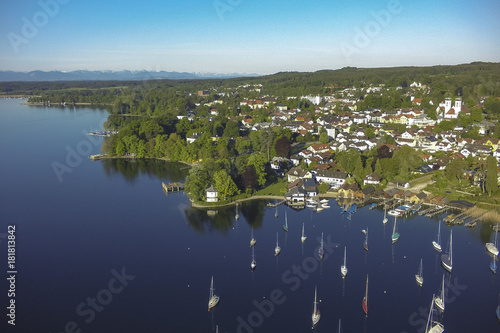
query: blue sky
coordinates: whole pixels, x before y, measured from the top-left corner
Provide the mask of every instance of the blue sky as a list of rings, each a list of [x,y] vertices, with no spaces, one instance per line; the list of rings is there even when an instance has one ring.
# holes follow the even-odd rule
[[[466,63],[474,61],[500,61],[500,2],[496,0],[463,1],[355,0],[346,1],[248,0],[182,0],[176,1],[86,0],[17,0],[3,3],[0,15],[0,70],[30,71],[35,70],[163,70],[170,71],[271,74],[281,71],[312,71],[350,66],[362,67],[419,66]]]

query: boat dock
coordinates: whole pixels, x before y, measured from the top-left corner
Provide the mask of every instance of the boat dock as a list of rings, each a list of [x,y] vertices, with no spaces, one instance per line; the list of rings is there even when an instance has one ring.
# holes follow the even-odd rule
[[[119,132],[117,131],[93,131],[86,134],[89,136],[106,137],[110,137],[111,135],[116,134]]]
[[[287,201],[284,199],[276,203],[268,203],[267,206],[270,207],[274,208],[280,205],[285,203]]]
[[[168,195],[168,192],[172,192],[184,190],[184,183],[177,182],[165,184],[166,183],[162,182],[162,186],[165,193],[166,192]]]
[[[95,155],[91,155],[90,154],[89,159],[93,161],[99,160],[105,158],[105,155],[103,154],[93,154]]]

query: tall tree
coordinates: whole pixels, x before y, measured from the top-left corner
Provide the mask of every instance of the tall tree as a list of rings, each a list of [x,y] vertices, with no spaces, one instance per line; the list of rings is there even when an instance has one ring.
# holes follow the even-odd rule
[[[255,190],[257,183],[257,176],[255,168],[255,166],[251,164],[247,165],[246,169],[242,175],[242,178],[243,186],[247,189]]]
[[[222,200],[226,200],[230,196],[239,191],[238,190],[236,185],[230,176],[225,169],[215,171],[214,177],[215,187],[217,188],[219,196]]]
[[[496,157],[490,156],[487,158],[486,165],[486,172],[485,187],[488,194],[490,198],[492,193],[496,191],[498,187],[498,169]]]
[[[266,181],[265,167],[264,164],[265,162],[263,156],[260,154],[251,154],[248,161],[248,165],[252,165],[254,166],[257,177],[257,184],[261,186],[265,185]]]
[[[284,136],[277,140],[275,145],[275,149],[277,156],[282,157],[289,157],[291,150],[291,145],[289,139],[285,136]]]
[[[268,128],[262,129],[260,133],[260,141],[263,149],[264,148],[267,152],[267,161],[271,160],[270,159],[270,152],[271,144],[273,143],[274,139],[274,133],[270,127]]]

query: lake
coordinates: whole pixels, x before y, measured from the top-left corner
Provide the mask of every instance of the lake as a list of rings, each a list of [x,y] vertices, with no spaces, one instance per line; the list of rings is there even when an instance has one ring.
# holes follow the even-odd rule
[[[322,316],[315,332],[336,332],[340,318],[343,332],[423,332],[432,296],[439,292],[443,275],[446,281],[446,310],[440,318],[447,332],[497,332],[500,327],[494,312],[499,302],[500,283],[497,275],[488,270],[491,259],[483,245],[492,237],[491,226],[473,228],[441,226],[443,254],[453,228],[453,273],[449,274],[440,266],[440,255],[430,244],[436,237],[440,216],[432,219],[418,216],[398,219],[399,242],[390,244],[394,217],[382,225],[384,210],[360,208],[348,222],[335,201],[330,200],[330,208],[318,213],[308,209],[297,211],[282,205],[278,207],[278,218],[265,201],[251,201],[238,208],[239,220],[235,221],[235,208],[200,210],[191,208],[185,192],[164,194],[161,182],[183,181],[188,171],[184,165],[151,160],[116,160],[90,161],[87,155],[99,153],[102,139],[85,136],[92,129],[101,128],[108,115],[106,111],[85,107],[46,107],[21,105],[25,100],[0,98],[0,185],[0,251],[4,276],[7,272],[7,225],[16,225],[15,328],[7,323],[9,285],[5,278],[0,282],[1,305],[5,312],[1,326],[15,332],[214,332],[217,325],[220,332],[310,332],[315,286],[318,291],[318,306]],[[216,294],[220,296],[219,306],[207,312],[210,283],[212,275]],[[365,317],[362,306],[367,274],[369,278],[369,313]],[[248,245],[254,228],[256,269],[251,271],[252,250]],[[420,288],[414,279],[422,257],[424,282]],[[347,277],[342,279],[340,271],[345,246],[347,249]],[[360,230],[369,227],[369,252],[363,249],[364,234]],[[317,254],[323,232],[325,256],[321,262]],[[282,251],[278,257],[273,256],[277,235]],[[300,240],[303,223],[308,239],[303,245]],[[283,232],[286,214],[290,232]]]

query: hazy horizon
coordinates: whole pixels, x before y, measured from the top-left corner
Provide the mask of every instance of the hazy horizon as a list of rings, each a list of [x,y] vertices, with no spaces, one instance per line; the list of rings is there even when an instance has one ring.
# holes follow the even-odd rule
[[[295,0],[266,2],[261,0],[224,0],[171,2],[154,0],[146,3],[135,1],[105,1],[90,0],[83,2],[64,0],[21,0],[5,4],[0,25],[0,70],[27,72],[36,70],[49,71],[73,71],[77,70],[102,71],[142,70],[155,71],[211,73],[246,73],[263,75],[286,71],[312,72],[327,69],[338,69],[349,66],[367,68],[414,66],[454,65],[478,61],[500,62],[500,23],[496,16],[500,9],[500,2],[491,0],[473,2],[444,0],[437,3],[427,0],[412,2],[401,0],[352,1],[348,3],[338,1],[300,2]]]

